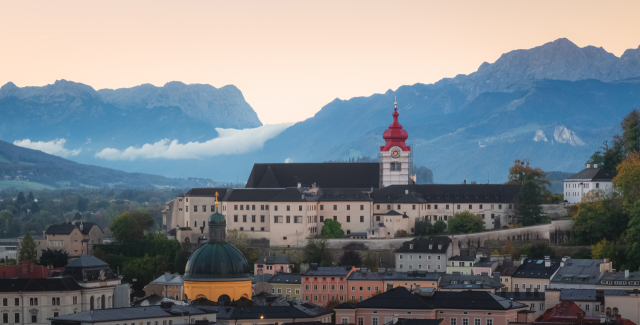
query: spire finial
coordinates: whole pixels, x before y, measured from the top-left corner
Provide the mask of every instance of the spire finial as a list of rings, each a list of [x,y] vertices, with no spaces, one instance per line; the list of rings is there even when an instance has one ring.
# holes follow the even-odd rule
[[[216,209],[217,211],[218,203],[218,197],[219,195],[217,191],[216,190],[215,197],[215,203]]]
[[[394,96],[394,111],[397,111],[397,98],[398,97]]]

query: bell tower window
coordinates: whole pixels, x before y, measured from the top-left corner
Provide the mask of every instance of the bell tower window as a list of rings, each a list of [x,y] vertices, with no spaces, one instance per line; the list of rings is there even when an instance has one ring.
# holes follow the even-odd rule
[[[393,171],[400,171],[401,169],[401,162],[391,162],[390,165],[390,170]]]

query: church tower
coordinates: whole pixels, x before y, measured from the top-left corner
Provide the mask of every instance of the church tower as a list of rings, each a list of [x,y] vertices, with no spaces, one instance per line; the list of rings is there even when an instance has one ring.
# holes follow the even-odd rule
[[[386,187],[392,185],[402,185],[413,184],[412,174],[413,162],[411,148],[405,143],[408,136],[407,132],[402,127],[398,121],[397,102],[394,105],[393,121],[387,130],[382,134],[385,141],[385,145],[380,147],[380,177],[381,187]]]

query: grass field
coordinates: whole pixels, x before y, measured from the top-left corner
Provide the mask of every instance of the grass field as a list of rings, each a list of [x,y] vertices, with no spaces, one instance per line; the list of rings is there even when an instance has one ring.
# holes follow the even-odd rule
[[[4,155],[0,154],[0,163],[11,163]]]
[[[57,189],[52,186],[34,182],[18,181],[15,180],[5,181],[0,180],[0,189],[7,189],[13,187],[19,190],[42,190],[47,189],[52,190]]]
[[[57,181],[56,183],[61,186],[61,189],[71,189],[74,188],[70,186],[70,181]],[[99,189],[99,187],[88,185],[80,183],[80,185],[86,187],[84,188],[93,189]]]

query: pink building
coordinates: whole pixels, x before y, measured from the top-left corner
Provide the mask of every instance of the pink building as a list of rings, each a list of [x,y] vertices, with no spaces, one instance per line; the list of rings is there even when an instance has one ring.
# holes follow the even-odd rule
[[[302,276],[302,288],[301,299],[308,302],[324,307],[329,301],[334,300],[342,302],[347,301],[347,279],[351,273],[359,269],[354,267],[318,267],[316,263],[311,263],[309,268]]]
[[[381,325],[395,322],[398,318],[429,319],[444,319],[447,325],[507,325],[511,322],[519,321],[519,314],[526,315],[520,319],[530,323],[534,320],[528,306],[515,301],[511,301],[484,291],[446,292],[434,292],[433,289],[427,290],[418,290],[415,294],[403,287],[398,287],[363,301],[354,304],[344,303],[335,308],[336,318],[336,323],[345,324],[368,325]]]
[[[291,273],[294,267],[294,263],[290,261],[288,257],[284,256],[260,256],[254,265],[254,275],[268,274],[285,273]],[[262,269],[262,273],[258,272]]]
[[[347,300],[356,301],[362,301],[370,298],[377,292],[384,291],[384,282],[385,272],[371,272],[364,268],[361,269],[350,274],[347,280],[348,284],[347,290],[348,296]]]

